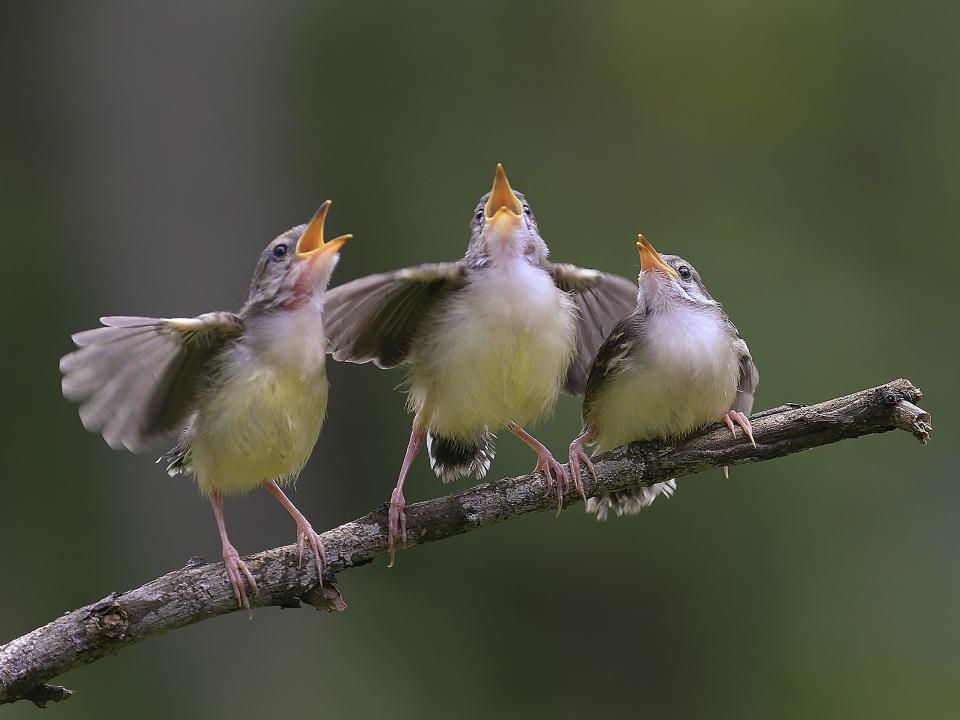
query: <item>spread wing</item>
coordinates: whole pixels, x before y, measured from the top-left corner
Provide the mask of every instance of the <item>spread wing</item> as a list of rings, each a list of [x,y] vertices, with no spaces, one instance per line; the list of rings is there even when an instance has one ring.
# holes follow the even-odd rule
[[[740,411],[748,415],[751,413],[754,401],[754,397],[759,381],[759,373],[746,344],[738,335],[740,358],[739,370],[740,375],[736,398],[731,409]]]
[[[427,264],[360,278],[327,291],[324,303],[324,323],[329,349],[335,360],[358,363],[374,362],[380,368],[391,368],[405,362],[412,341],[425,318],[437,302],[465,284],[463,262]]]
[[[622,277],[568,264],[551,264],[549,270],[559,288],[572,294],[578,308],[578,346],[565,381],[564,390],[567,394],[578,395],[584,393],[589,373],[597,352],[616,324],[636,309],[637,285]]]
[[[79,349],[64,356],[60,362],[63,395],[68,399],[80,403],[79,414],[86,430],[101,433],[108,444],[115,449],[125,448],[133,452],[145,451],[158,440],[176,431],[188,413],[198,384],[212,355],[242,331],[242,321],[236,314],[216,311],[192,318],[101,317],[104,327],[77,333],[71,337]]]

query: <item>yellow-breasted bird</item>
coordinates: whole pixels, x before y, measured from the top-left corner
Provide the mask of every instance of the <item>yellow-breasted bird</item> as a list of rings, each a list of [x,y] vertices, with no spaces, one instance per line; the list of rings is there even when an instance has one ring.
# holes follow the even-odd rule
[[[548,491],[555,480],[559,499],[568,479],[562,465],[523,426],[550,414],[561,389],[574,394],[582,394],[591,360],[606,334],[635,304],[636,287],[624,278],[551,261],[526,196],[512,190],[501,164],[497,166],[492,190],[477,203],[470,225],[470,241],[465,257],[457,262],[429,264],[361,278],[329,290],[325,311],[325,321],[334,359],[358,363],[374,362],[380,368],[406,367],[409,409],[414,413],[413,428],[389,509],[388,539],[392,565],[397,538],[406,539],[403,486],[411,465],[425,442],[434,472],[446,482],[464,476],[484,477],[495,454],[495,432],[505,426],[537,452],[536,471],[544,471]]]
[[[256,580],[227,537],[223,512],[223,495],[240,494],[263,485],[295,519],[301,560],[306,542],[311,548],[321,580],[325,562],[322,543],[310,524],[280,488],[295,479],[311,454],[325,416],[328,388],[325,367],[326,345],[322,316],[324,293],[348,234],[324,242],[324,223],[331,201],[324,202],[308,225],[297,226],[274,239],[261,254],[246,302],[238,313],[212,312],[189,318],[103,317],[103,327],[72,335],[78,349],[60,359],[64,397],[80,403],[79,413],[86,430],[100,433],[111,447],[140,453],[179,430],[179,441],[161,460],[167,461],[169,474],[193,473],[202,493],[210,498],[222,542],[224,563],[239,604],[249,608],[245,580],[256,591]]]
[[[570,472],[579,484],[581,460],[595,477],[594,466],[583,445],[594,444],[598,452],[636,441],[678,438],[722,419],[736,437],[735,425],[740,427],[755,447],[749,414],[760,377],[748,347],[718,301],[711,296],[692,264],[675,255],[661,256],[641,234],[637,243],[641,264],[635,310],[616,325],[598,352],[588,378],[583,400],[583,432],[569,447]],[[676,481],[669,481],[589,499],[586,510],[604,520],[610,508],[620,514],[633,514],[650,505],[658,495],[672,496]]]

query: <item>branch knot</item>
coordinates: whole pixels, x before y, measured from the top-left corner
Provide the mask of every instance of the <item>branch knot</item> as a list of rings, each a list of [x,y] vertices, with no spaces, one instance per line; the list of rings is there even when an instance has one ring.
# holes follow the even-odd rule
[[[94,642],[100,640],[114,642],[123,639],[129,627],[128,613],[122,608],[118,601],[118,596],[116,591],[93,606],[84,622],[84,627],[88,640]]]

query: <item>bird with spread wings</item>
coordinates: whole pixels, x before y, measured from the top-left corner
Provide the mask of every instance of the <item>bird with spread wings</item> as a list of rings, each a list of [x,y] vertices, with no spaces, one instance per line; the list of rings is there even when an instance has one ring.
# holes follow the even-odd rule
[[[548,252],[528,200],[511,188],[502,166],[498,165],[492,190],[479,200],[470,224],[471,239],[465,256],[460,261],[422,265],[361,278],[330,290],[325,297],[325,325],[331,353],[338,362],[373,363],[380,368],[405,368],[409,408],[415,418],[398,481],[391,497],[388,536],[392,564],[398,539],[406,540],[403,487],[413,461],[426,443],[432,468],[444,482],[471,475],[482,479],[495,455],[495,431],[505,427],[537,452],[536,471],[543,471],[549,492],[554,485],[560,502],[568,481],[564,468],[524,426],[550,414],[560,391],[582,395],[595,353],[615,324],[635,308],[637,287],[623,277],[548,261]]]

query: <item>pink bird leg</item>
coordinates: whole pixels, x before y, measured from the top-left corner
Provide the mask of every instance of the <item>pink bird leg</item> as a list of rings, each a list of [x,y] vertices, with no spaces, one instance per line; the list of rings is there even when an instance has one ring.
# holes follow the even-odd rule
[[[559,508],[562,508],[562,499],[569,482],[566,472],[561,464],[557,461],[546,447],[516,423],[511,421],[507,423],[507,428],[523,441],[537,453],[538,459],[533,472],[542,472],[545,478],[547,495],[551,490],[555,484]]]
[[[255,592],[257,588],[255,579],[245,562],[241,558],[227,536],[224,518],[222,497],[219,491],[215,490],[209,495],[221,539],[223,551],[223,558],[227,573],[237,599],[240,606],[249,609],[250,605],[245,589],[244,577]]]
[[[321,538],[313,529],[311,524],[306,518],[294,505],[275,481],[271,481],[264,483],[265,488],[274,496],[295,520],[297,532],[297,543],[299,555],[299,563],[302,564],[305,543],[309,543],[316,563],[319,580],[322,586],[323,574],[326,567],[325,552]]]

